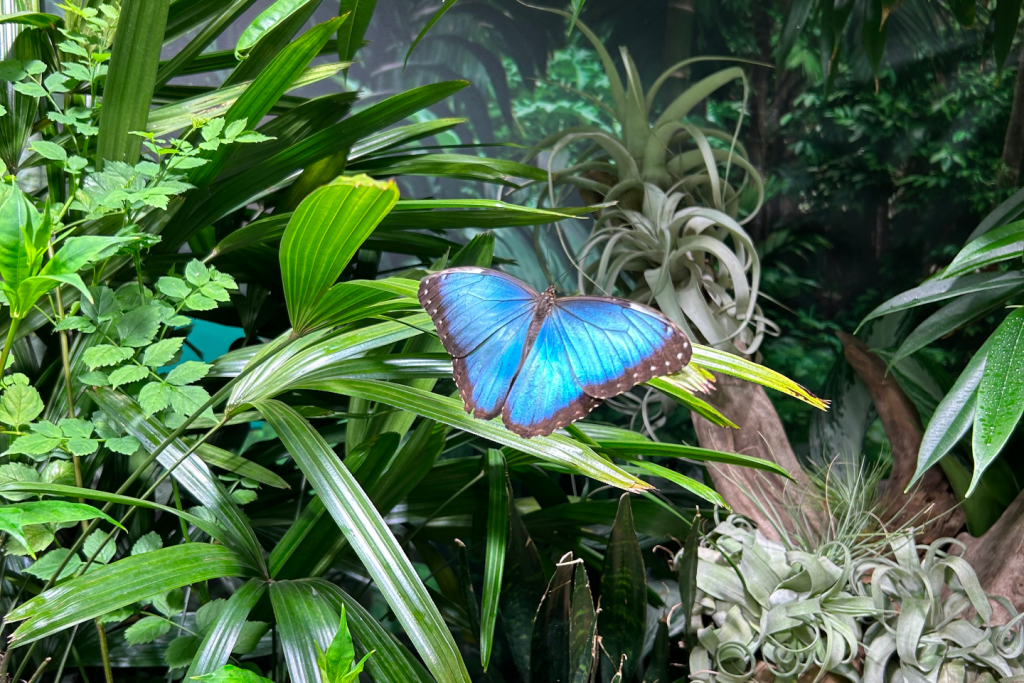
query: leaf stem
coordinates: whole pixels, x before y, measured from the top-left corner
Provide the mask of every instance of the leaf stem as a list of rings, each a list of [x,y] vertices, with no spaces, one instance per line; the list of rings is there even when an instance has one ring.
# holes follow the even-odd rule
[[[107,640],[105,630],[98,618],[94,622],[97,630],[100,647],[100,652],[103,664],[106,683],[114,683],[109,657],[109,653]]]
[[[20,318],[11,317],[9,325],[8,333],[2,353],[0,353],[0,377],[2,377],[6,367],[7,359],[13,345],[16,334],[21,321]]]

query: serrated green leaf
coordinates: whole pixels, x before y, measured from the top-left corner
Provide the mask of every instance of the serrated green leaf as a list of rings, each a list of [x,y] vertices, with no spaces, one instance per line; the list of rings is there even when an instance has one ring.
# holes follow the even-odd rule
[[[60,445],[62,440],[44,436],[40,434],[31,433],[18,438],[6,452],[8,454],[23,454],[32,456],[48,454]]]
[[[201,640],[194,636],[180,636],[172,641],[165,652],[165,662],[170,669],[183,668],[189,666],[193,658],[198,651]]]
[[[150,370],[146,367],[135,365],[127,365],[114,370],[109,376],[109,384],[114,388],[141,380],[149,376]]]
[[[147,366],[154,368],[158,368],[168,364],[180,350],[184,340],[184,337],[171,337],[157,342],[146,349],[143,359],[143,363]]]
[[[0,466],[0,486],[11,483],[18,482],[40,482],[40,475],[37,470],[22,463],[9,463]],[[9,492],[3,494],[3,497],[12,501],[22,501],[32,497],[31,494]]]
[[[141,445],[138,439],[130,435],[114,438],[105,440],[105,446],[112,451],[118,453],[125,455],[131,455],[135,453]]]
[[[10,386],[4,393],[0,403],[0,422],[11,425],[18,426],[27,424],[40,415],[45,407],[36,389],[26,385]]]
[[[171,625],[167,620],[154,616],[148,616],[136,622],[125,630],[124,636],[129,645],[134,646],[149,643],[166,634],[170,631]]]
[[[131,357],[134,353],[132,349],[124,348],[108,344],[103,344],[88,348],[83,354],[82,360],[90,370],[94,370],[99,367],[103,367],[115,365]]]
[[[68,157],[67,152],[60,146],[52,142],[44,140],[39,140],[31,142],[30,147],[36,152],[46,159],[57,161],[66,161]]]
[[[64,437],[71,437],[88,438],[92,436],[94,429],[94,425],[90,421],[77,418],[65,418],[60,420],[58,425]]]
[[[159,329],[161,321],[161,315],[159,309],[153,306],[144,306],[130,310],[122,315],[117,324],[117,330],[122,346],[133,347],[140,347],[149,344]]]
[[[31,425],[31,431],[53,438],[63,438],[65,435],[62,429],[48,420],[43,420]]]
[[[239,505],[245,505],[254,502],[258,497],[256,492],[248,489],[237,489],[231,493],[232,499]]]
[[[164,409],[170,405],[171,397],[173,391],[172,387],[162,382],[150,382],[143,387],[139,395],[139,402],[140,406],[146,415],[151,415]]]
[[[210,273],[208,268],[200,261],[194,259],[186,265],[185,274],[186,280],[191,284],[196,287],[202,286],[210,281]]]
[[[116,553],[116,544],[112,541],[107,542],[109,534],[99,530],[95,530],[87,537],[82,549],[82,551],[86,558],[91,558],[96,555],[94,561],[103,564],[109,563]]]
[[[154,551],[163,547],[163,542],[160,536],[155,532],[149,532],[136,540],[131,549],[130,556],[135,556]]]
[[[179,614],[185,609],[184,592],[180,589],[174,589],[167,592],[159,594],[153,598],[153,606],[164,615],[168,617],[174,616]]]
[[[65,548],[59,548],[48,552],[27,568],[25,572],[44,581],[49,581],[61,565],[70,555],[70,550]],[[76,556],[70,558],[58,578],[59,582],[74,575],[82,564],[82,560]]]
[[[184,386],[178,387],[170,386],[170,399],[171,407],[177,412],[185,416],[189,416],[204,405],[209,400],[210,395],[206,390],[201,387],[195,386]]]
[[[165,379],[169,383],[176,386],[182,386],[190,384],[204,378],[208,373],[212,365],[196,361],[186,361],[175,367],[169,372]]]
[[[182,300],[189,295],[191,289],[185,281],[178,277],[164,276],[157,280],[156,287],[158,291],[174,301],[178,301]]]

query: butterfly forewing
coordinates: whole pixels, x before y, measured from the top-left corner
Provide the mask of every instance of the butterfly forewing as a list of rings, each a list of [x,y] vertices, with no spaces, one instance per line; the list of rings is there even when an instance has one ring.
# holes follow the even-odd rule
[[[624,300],[601,297],[567,297],[556,300],[550,316],[557,326],[567,350],[567,356],[575,376],[585,393],[596,398],[610,398],[654,377],[679,372],[690,360],[692,348],[685,334],[658,312],[645,306]]]
[[[492,418],[500,412],[523,357],[529,326],[534,316],[537,293],[509,276],[493,271],[476,268],[455,268],[429,276],[422,281],[419,292],[420,302],[431,316],[443,345],[453,357],[454,377],[467,410],[479,418]]]

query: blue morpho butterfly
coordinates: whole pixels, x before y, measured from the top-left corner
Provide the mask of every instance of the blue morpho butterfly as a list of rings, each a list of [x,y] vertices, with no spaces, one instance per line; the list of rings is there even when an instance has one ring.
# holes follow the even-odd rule
[[[691,360],[692,346],[681,329],[655,310],[627,300],[595,296],[573,296],[556,298],[554,285],[541,294],[511,276],[497,271],[470,266],[447,269],[422,279],[417,298],[433,319],[441,342],[453,358],[454,378],[468,411],[478,418],[491,419],[500,413],[507,428],[524,437],[546,435],[588,414],[603,401],[653,377],[679,372]]]

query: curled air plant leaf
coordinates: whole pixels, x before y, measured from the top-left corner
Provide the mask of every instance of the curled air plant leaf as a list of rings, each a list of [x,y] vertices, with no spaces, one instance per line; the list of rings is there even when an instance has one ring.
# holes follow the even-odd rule
[[[689,658],[696,680],[743,683],[767,667],[778,681],[794,681],[805,676],[819,680],[828,673],[864,683],[899,683],[943,680],[974,681],[1006,679],[1024,674],[1020,617],[1007,599],[984,594],[973,568],[956,552],[962,545],[954,539],[941,539],[927,546],[915,545],[913,528],[875,534],[885,538],[886,545],[866,554],[853,537],[836,538],[808,551],[801,542],[785,537],[782,542],[770,541],[735,514],[716,526],[699,550],[696,600],[687,625],[698,641]],[[993,601],[1009,615],[1008,624],[993,624]]]
[[[695,339],[723,349],[730,347],[748,355],[757,350],[765,333],[777,330],[757,306],[761,267],[751,239],[742,226],[754,217],[764,199],[764,185],[738,139],[743,108],[732,134],[696,123],[690,115],[694,109],[719,89],[738,82],[742,84],[744,106],[749,92],[744,69],[733,65],[701,79],[668,103],[655,118],[652,112],[657,93],[669,77],[695,63],[720,59],[706,56],[682,61],[663,72],[646,92],[629,52],[621,48],[626,82],[599,39],[582,21],[576,24],[594,46],[607,74],[614,103],[601,106],[617,120],[616,133],[589,125],[559,132],[539,143],[533,152],[548,148],[549,199],[556,204],[555,186],[577,188],[588,202],[615,202],[616,206],[603,209],[592,233],[579,254],[579,290],[610,294],[617,287],[630,291],[629,297],[656,305]],[[566,148],[576,151],[568,168],[555,173],[553,163]],[[548,10],[569,17],[565,12]]]

